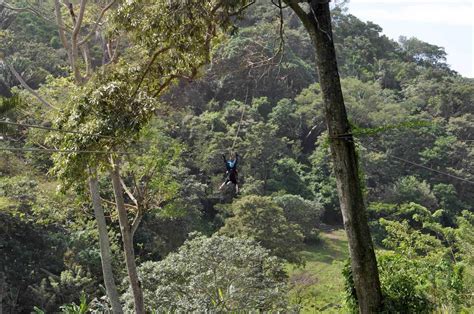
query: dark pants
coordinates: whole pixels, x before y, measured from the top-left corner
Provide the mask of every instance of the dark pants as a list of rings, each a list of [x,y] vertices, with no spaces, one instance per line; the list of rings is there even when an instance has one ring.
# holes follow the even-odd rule
[[[238,170],[232,169],[228,171],[228,175],[226,179],[225,184],[229,183],[227,182],[231,182],[236,185],[237,185],[238,176],[237,171]]]

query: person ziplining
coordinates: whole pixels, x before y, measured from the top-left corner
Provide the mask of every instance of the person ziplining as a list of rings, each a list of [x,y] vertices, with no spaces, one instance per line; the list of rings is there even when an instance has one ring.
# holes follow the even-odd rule
[[[237,194],[239,193],[237,165],[239,157],[238,153],[232,154],[228,161],[224,153],[223,156],[222,154],[226,168],[225,180],[218,189],[220,190],[226,185],[232,182],[234,184],[236,193]],[[246,107],[243,106],[238,126],[233,142],[231,149],[230,147],[230,152],[233,152],[239,134],[243,119]],[[247,101],[248,91],[247,87],[247,93],[245,99],[245,104]]]
[[[239,192],[238,181],[237,183],[238,178],[238,174],[237,167],[239,156],[236,152],[230,159],[226,159],[226,155],[222,155],[225,163],[226,169],[225,180],[218,189],[220,190],[226,185],[232,182],[235,186],[235,190],[237,194]]]

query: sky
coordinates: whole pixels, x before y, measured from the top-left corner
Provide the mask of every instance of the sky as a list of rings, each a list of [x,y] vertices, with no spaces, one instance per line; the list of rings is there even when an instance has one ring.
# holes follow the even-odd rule
[[[474,30],[474,0],[350,0],[348,4],[349,12],[364,21],[371,21],[381,26],[384,34],[393,39],[397,40],[399,36],[414,37],[434,45],[444,47],[447,54],[447,62],[454,70],[467,77],[474,77]]]

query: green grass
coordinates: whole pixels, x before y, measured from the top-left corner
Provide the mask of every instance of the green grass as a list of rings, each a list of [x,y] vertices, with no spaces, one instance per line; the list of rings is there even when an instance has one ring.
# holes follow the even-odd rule
[[[339,313],[343,312],[343,301],[344,281],[341,273],[344,262],[348,256],[348,245],[344,230],[335,230],[333,231],[321,233],[321,242],[316,245],[307,246],[302,254],[306,263],[304,267],[299,267],[292,265],[288,265],[288,271],[290,276],[290,280],[297,281],[296,287],[292,289],[291,296],[291,302],[300,304],[302,313]]]

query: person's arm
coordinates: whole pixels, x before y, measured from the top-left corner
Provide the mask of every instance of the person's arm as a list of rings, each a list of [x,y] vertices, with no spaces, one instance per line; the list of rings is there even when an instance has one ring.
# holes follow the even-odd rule
[[[229,166],[226,158],[224,154],[222,155],[226,169],[227,172],[229,170]]]
[[[237,168],[238,160],[239,162],[239,157],[240,157],[238,153],[236,153],[235,156],[236,157],[235,160],[234,168]]]

